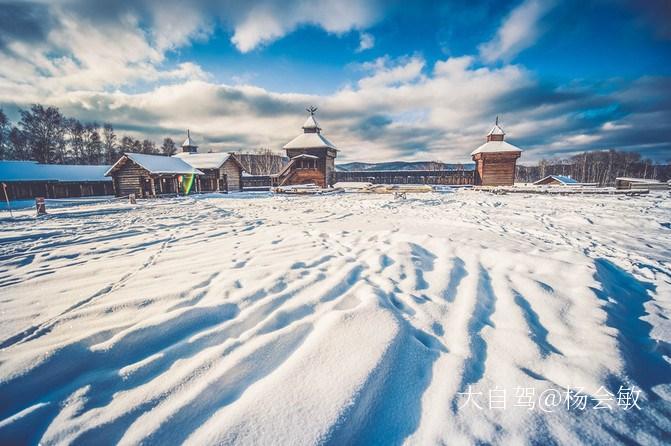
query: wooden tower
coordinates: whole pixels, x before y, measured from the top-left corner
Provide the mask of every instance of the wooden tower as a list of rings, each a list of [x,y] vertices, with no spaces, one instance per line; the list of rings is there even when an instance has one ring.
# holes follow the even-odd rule
[[[307,107],[309,115],[302,127],[303,132],[283,147],[291,161],[278,176],[276,185],[292,185],[313,183],[321,187],[327,187],[332,185],[335,179],[335,168],[334,161],[337,155],[337,150],[334,144],[321,134],[321,128],[315,118],[316,107]]]
[[[471,152],[472,158],[475,163],[474,185],[497,186],[509,186],[514,185],[516,165],[516,161],[521,155],[522,150],[515,146],[504,141],[505,133],[499,125],[497,116],[495,125],[486,136],[486,143]]]

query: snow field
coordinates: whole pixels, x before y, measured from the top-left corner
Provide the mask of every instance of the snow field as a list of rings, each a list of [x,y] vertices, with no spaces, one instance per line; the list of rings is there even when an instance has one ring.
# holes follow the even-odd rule
[[[666,194],[641,197],[552,197],[517,194],[495,196],[470,190],[449,194],[418,194],[401,201],[389,196],[354,194],[318,197],[290,197],[238,194],[139,202],[137,206],[109,203],[55,210],[48,218],[35,219],[30,211],[19,211],[16,219],[3,218],[0,233],[0,443],[85,444],[93,442],[131,444],[399,444],[550,443],[595,444],[609,442],[663,443],[671,428],[670,310],[671,306],[671,205]],[[641,388],[641,410],[545,411],[514,406],[514,388],[553,389],[578,386],[593,397],[602,386],[614,392],[621,383]],[[482,393],[482,406],[490,389],[506,389],[507,408],[501,410],[464,405],[467,389]]]

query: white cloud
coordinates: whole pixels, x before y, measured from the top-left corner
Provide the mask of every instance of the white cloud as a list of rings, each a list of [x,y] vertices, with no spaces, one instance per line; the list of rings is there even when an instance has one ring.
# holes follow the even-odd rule
[[[479,46],[480,56],[487,62],[494,62],[498,60],[509,61],[522,51],[533,45],[541,33],[539,22],[543,17],[554,5],[554,0],[524,0],[519,6],[515,8],[503,22],[492,40]]]
[[[469,152],[480,143],[496,115],[501,113],[511,142],[525,141],[523,162],[570,147],[573,151],[622,140],[633,146],[641,136],[651,145],[669,134],[657,128],[641,133],[652,123],[669,122],[663,110],[654,120],[631,116],[609,118],[613,123],[577,119],[575,111],[591,107],[604,107],[605,99],[567,89],[555,91],[543,86],[524,67],[504,62],[537,36],[537,23],[546,8],[535,1],[524,1],[505,21],[494,40],[480,47],[481,55],[505,61],[499,66],[479,66],[477,56],[452,57],[429,65],[420,54],[398,58],[382,57],[361,65],[363,76],[351,85],[329,95],[278,93],[251,85],[253,74],[242,73],[232,85],[218,84],[198,65],[188,60],[176,66],[165,66],[166,51],[177,50],[195,39],[204,38],[223,14],[241,50],[247,51],[281,37],[302,24],[313,24],[335,34],[356,30],[365,47],[365,25],[375,19],[374,9],[359,1],[318,3],[290,0],[276,14],[276,4],[267,0],[244,7],[226,3],[213,14],[190,13],[186,4],[168,0],[164,11],[151,14],[155,26],[145,26],[146,17],[132,7],[103,14],[110,20],[90,17],[60,6],[50,9],[55,26],[45,31],[46,38],[38,42],[9,41],[0,52],[0,104],[22,106],[35,102],[58,106],[66,114],[86,121],[111,122],[118,128],[143,138],[182,137],[183,129],[190,128],[203,142],[203,149],[226,150],[249,150],[263,146],[277,150],[300,131],[306,105],[315,104],[320,107],[319,117],[327,135],[341,148],[339,160],[439,159],[452,162],[469,161]],[[627,103],[629,109],[650,107],[645,101],[646,93],[670,91],[667,80],[648,79],[610,96],[610,101]],[[144,92],[130,93],[137,84]]]
[[[489,109],[493,100],[513,85],[523,85],[530,82],[528,74],[515,66],[498,69],[471,69],[472,58],[449,59],[434,65],[431,75],[422,74],[427,62],[416,56],[397,60],[383,58],[366,65],[367,75],[354,86],[326,96],[271,92],[261,88],[246,85],[232,86],[213,83],[205,80],[181,82],[158,87],[149,92],[134,94],[118,92],[86,91],[53,93],[42,101],[61,107],[65,113],[84,119],[113,122],[118,127],[128,123],[141,129],[137,136],[154,136],[157,140],[164,136],[180,137],[182,129],[189,128],[203,140],[209,140],[202,149],[229,150],[249,150],[263,146],[278,150],[299,131],[304,117],[304,106],[310,104],[320,105],[320,120],[327,136],[340,146],[342,160],[424,159],[440,159],[452,161],[469,161],[468,153],[479,143],[489,126]],[[186,66],[181,71],[188,71],[195,68]]]
[[[361,29],[371,24],[375,19],[377,14],[373,2],[362,0],[342,0],[315,2],[309,2],[297,0],[292,0],[281,2],[260,2],[247,11],[242,12],[239,19],[234,25],[234,34],[231,40],[240,51],[244,53],[275,40],[291,32],[301,25],[313,25],[321,27],[327,32],[339,34],[356,29]]]
[[[362,52],[369,49],[373,48],[375,44],[375,40],[373,35],[369,34],[370,33],[361,32],[359,36],[360,39],[359,46],[357,49],[357,52]]]
[[[137,137],[159,139],[168,136],[179,139],[186,128],[190,128],[199,141],[202,149],[244,151],[266,146],[277,151],[300,131],[306,105],[319,105],[319,119],[325,133],[340,149],[338,161],[437,160],[452,162],[469,162],[470,152],[482,142],[496,115],[501,113],[508,140],[521,146],[525,151],[521,162],[530,162],[549,154],[596,148],[613,147],[612,139],[637,140],[626,132],[638,132],[646,122],[665,122],[661,117],[643,120],[633,115],[618,119],[617,124],[576,121],[574,111],[594,102],[593,96],[562,99],[532,100],[528,103],[516,103],[518,92],[532,91],[531,97],[553,94],[539,85],[531,73],[519,66],[479,67],[473,57],[450,58],[430,66],[419,56],[398,59],[381,58],[363,66],[367,73],[357,84],[328,95],[321,96],[291,93],[278,93],[250,85],[227,85],[215,83],[208,79],[179,81],[141,93],[114,91],[46,91],[35,101],[60,107],[65,114],[87,120],[113,123],[122,135],[128,132]],[[11,99],[18,102],[31,93],[20,84],[0,79],[0,91],[13,91]],[[618,92],[619,97],[644,98],[648,90],[659,91],[659,83],[650,82],[632,87],[630,92]],[[176,70],[175,76],[200,71],[198,67],[185,64]],[[127,125],[133,130],[122,130]]]
[[[392,63],[388,57],[379,58],[370,63],[363,64],[362,68],[372,72],[369,76],[365,77],[358,82],[359,87],[363,89],[370,89],[413,82],[420,79],[422,75],[422,70],[425,65],[425,61],[420,57],[416,56],[409,59],[402,59],[396,63]]]
[[[319,2],[307,2],[303,0],[240,2],[219,3],[208,0],[196,0],[189,2],[166,0],[159,3],[146,0],[122,0],[97,7],[84,0],[71,0],[67,2],[39,3],[34,4],[48,20],[41,18],[32,24],[43,38],[22,40],[11,36],[0,41],[0,99],[14,94],[2,88],[9,83],[13,87],[30,86],[33,97],[40,98],[47,92],[63,92],[73,90],[93,90],[124,87],[140,83],[146,86],[159,81],[182,79],[201,79],[205,74],[192,62],[176,67],[163,66],[168,51],[175,51],[197,40],[207,38],[218,23],[234,32],[231,39],[240,51],[246,52],[282,37],[302,25],[318,26],[331,33],[341,34],[353,30],[361,30],[376,19],[376,4],[368,0],[346,0]]]

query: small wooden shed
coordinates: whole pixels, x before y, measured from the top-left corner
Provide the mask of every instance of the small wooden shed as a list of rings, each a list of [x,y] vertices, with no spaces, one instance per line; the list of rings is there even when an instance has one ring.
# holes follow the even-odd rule
[[[132,153],[125,153],[104,175],[113,177],[115,194],[119,196],[126,196],[133,193],[139,198],[155,197],[161,195],[180,194],[186,194],[190,192],[195,177],[204,174],[199,170],[194,168],[179,158],[173,157]]]
[[[486,136],[486,143],[474,150],[471,154],[472,158],[476,165],[474,176],[474,185],[497,186],[513,186],[515,178],[516,161],[521,155],[522,150],[504,140],[505,133],[498,124],[498,117],[495,125]]]

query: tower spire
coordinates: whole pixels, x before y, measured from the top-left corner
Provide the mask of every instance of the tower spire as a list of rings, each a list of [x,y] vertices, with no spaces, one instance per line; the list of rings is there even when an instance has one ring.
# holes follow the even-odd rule
[[[302,127],[305,133],[320,133],[321,129],[314,116],[315,112],[319,109],[315,106],[310,106],[305,109],[308,111],[309,115],[307,119]]]
[[[183,143],[182,146],[182,151],[188,153],[196,153],[198,148],[198,147],[193,141],[190,136],[190,131],[191,130],[187,129],[187,137]]]
[[[499,125],[499,117],[497,114],[495,120],[495,125],[486,136],[486,141],[503,141],[504,139],[505,132],[503,131]]]

